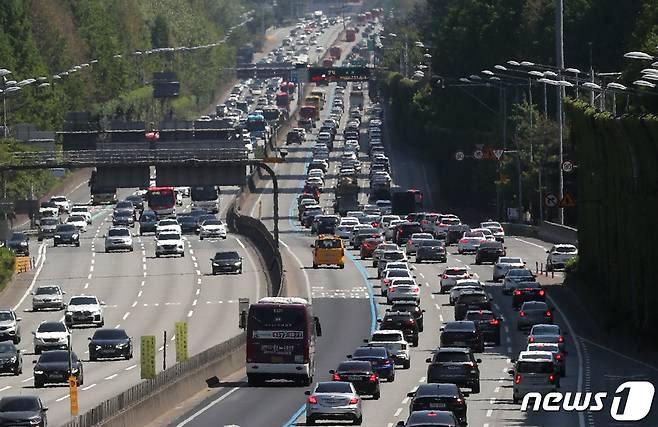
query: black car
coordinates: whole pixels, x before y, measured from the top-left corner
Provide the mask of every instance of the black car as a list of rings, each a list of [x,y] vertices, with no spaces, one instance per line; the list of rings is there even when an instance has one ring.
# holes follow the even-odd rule
[[[516,288],[512,294],[512,304],[515,309],[520,308],[523,303],[527,301],[545,301],[545,292],[540,283],[536,282],[523,282],[518,284]]]
[[[180,225],[182,234],[196,234],[199,228],[197,222],[197,218],[189,215],[181,216],[177,218]]]
[[[484,352],[484,340],[482,334],[473,321],[468,321],[463,320],[459,321],[451,321],[446,323],[445,326],[441,327],[440,342],[440,347],[467,347],[476,352]]]
[[[133,355],[132,341],[124,329],[97,329],[92,337],[89,338],[89,360],[94,361],[100,358],[112,358],[121,357],[127,359],[131,359]]]
[[[472,393],[479,393],[480,389],[480,375],[478,363],[481,363],[481,359],[476,359],[469,348],[444,346],[442,343],[440,348],[435,351],[433,357],[425,360],[429,365],[427,371],[427,383],[451,383],[461,387],[470,388]]]
[[[20,352],[17,348],[14,343],[10,341],[0,342],[0,372],[7,373],[11,373],[16,376],[22,373],[22,357]]]
[[[475,259],[475,263],[479,265],[486,262],[496,263],[500,257],[506,256],[506,248],[501,242],[495,241],[488,241],[482,243],[477,249]]]
[[[395,362],[385,347],[369,346],[363,346],[356,349],[352,355],[348,355],[347,358],[352,360],[365,361],[370,362],[375,372],[380,378],[384,378],[389,382],[393,382],[395,379]]]
[[[393,242],[399,245],[406,243],[413,233],[422,233],[423,231],[419,222],[406,222],[400,224],[396,226],[394,235]]]
[[[135,208],[134,204],[131,201],[125,200],[118,202],[115,206],[113,214],[116,216],[118,213],[123,212],[129,213],[134,218],[136,215]]]
[[[42,241],[45,238],[52,238],[54,234],[57,225],[61,224],[60,218],[53,217],[48,218],[44,218],[40,220],[38,231],[38,241]]]
[[[418,325],[412,313],[399,311],[390,311],[385,314],[383,319],[377,321],[381,321],[380,329],[387,330],[399,330],[403,332],[405,340],[414,346],[418,346],[418,334],[419,332]]]
[[[371,395],[375,399],[380,399],[380,381],[378,375],[373,371],[372,364],[366,361],[342,361],[335,370],[328,371],[332,376],[332,381],[344,381],[352,383],[358,394]]]
[[[416,321],[418,328],[418,332],[423,332],[424,326],[424,316],[425,310],[420,308],[419,302],[409,300],[405,301],[398,300],[397,302],[394,302],[390,309],[387,309],[387,311],[392,311],[407,312],[411,313]]]
[[[131,195],[127,197],[126,197],[125,201],[128,201],[132,203],[136,211],[140,213],[141,214],[144,210],[144,200],[142,196],[138,195]]]
[[[407,394],[411,399],[409,407],[409,413],[426,410],[433,410],[450,411],[455,415],[460,426],[467,426],[467,405],[464,397],[469,397],[469,393],[462,393],[457,384],[447,383],[432,383],[430,384],[423,384],[418,387],[416,391]]]
[[[485,342],[492,342],[496,345],[500,345],[501,337],[500,329],[501,329],[502,318],[498,317],[490,310],[473,310],[467,312],[464,319],[470,321],[474,322],[482,334]]]
[[[135,223],[133,214],[124,210],[122,210],[115,213],[113,217],[113,225],[116,226],[134,227]]]
[[[151,232],[155,233],[158,220],[155,212],[151,211],[144,211],[140,216],[139,220],[140,232],[140,236],[147,232]]]
[[[0,425],[5,426],[28,426],[43,427],[47,426],[47,419],[46,412],[48,409],[42,402],[38,396],[26,395],[20,396],[5,396],[0,399]]]
[[[485,292],[476,290],[474,291],[461,293],[454,303],[454,316],[455,320],[463,320],[468,310],[492,310],[491,298],[487,296]]]
[[[471,228],[467,225],[463,224],[456,224],[454,225],[449,225],[447,229],[446,236],[446,245],[456,244],[463,236],[465,232],[469,232]]]
[[[29,250],[28,237],[25,233],[21,232],[13,232],[7,242],[7,247],[14,252],[17,256],[29,256],[30,252]]]
[[[70,353],[71,360],[69,361],[69,352],[66,350],[51,350],[42,353],[35,365],[34,370],[34,388],[42,388],[47,383],[67,383],[70,375],[76,377],[78,387],[83,385],[84,376],[82,363],[78,358],[75,352]],[[72,368],[69,371],[69,362]]]
[[[442,241],[433,239],[434,240],[421,240],[417,249],[416,254],[416,263],[421,263],[424,261],[438,261],[443,263],[447,262],[447,256],[445,248]]]
[[[210,259],[212,266],[212,274],[214,275],[220,272],[234,272],[240,274],[242,273],[242,258],[237,252],[233,251],[225,251],[221,252],[217,252],[214,257]]]
[[[433,410],[429,411],[417,411],[409,414],[406,423],[403,421],[398,421],[395,427],[455,427],[459,425],[455,415],[450,411],[438,411]]]
[[[339,222],[339,217],[334,215],[320,215],[315,218],[311,228],[311,232],[319,235],[322,234],[335,234],[335,229]]]
[[[56,247],[63,244],[70,245],[80,246],[79,229],[75,225],[69,224],[61,224],[56,227],[55,232],[53,238],[53,245]]]

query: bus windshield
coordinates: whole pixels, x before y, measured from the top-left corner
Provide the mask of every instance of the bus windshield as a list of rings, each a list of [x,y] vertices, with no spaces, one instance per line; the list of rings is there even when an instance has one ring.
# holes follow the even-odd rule
[[[191,196],[192,201],[216,201],[219,195],[218,192],[217,187],[213,186],[203,186],[199,187],[192,187],[190,196]]]
[[[173,187],[163,187],[159,188],[150,188],[148,191],[148,204],[151,209],[155,210],[159,208],[165,208],[172,207],[176,204],[176,199]]]
[[[264,117],[261,115],[254,115],[248,117],[246,125],[247,130],[251,132],[258,131],[264,131],[266,124]]]

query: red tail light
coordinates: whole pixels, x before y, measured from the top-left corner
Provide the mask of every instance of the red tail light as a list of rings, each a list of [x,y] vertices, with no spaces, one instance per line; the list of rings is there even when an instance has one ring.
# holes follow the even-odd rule
[[[384,279],[384,283],[387,284],[388,284],[392,281],[391,280],[387,278],[388,279]]]
[[[376,382],[377,380],[377,375],[373,373],[374,374],[371,374],[368,380],[370,381],[368,382]]]
[[[413,319],[410,319],[409,321],[408,319],[406,323],[409,325],[413,325],[417,322]]]
[[[551,311],[549,309],[546,313],[547,318],[548,317],[551,317],[552,315]]]
[[[519,374],[518,373],[515,377],[515,384],[520,384],[521,382],[521,375]]]
[[[359,399],[355,397],[350,399],[349,404],[357,404],[359,401]]]
[[[410,238],[407,242],[407,244],[412,244],[412,240]]]
[[[540,297],[541,296],[544,296],[545,294],[545,292],[542,288],[539,292]]]
[[[521,291],[520,290],[516,290],[513,292],[514,293],[512,294],[516,296],[521,295]]]
[[[555,381],[555,376],[552,374],[550,374],[548,380],[549,378],[549,382],[554,383]]]
[[[341,381],[341,378],[339,374],[338,373],[334,373],[332,376],[332,380],[335,381]]]
[[[418,293],[420,292],[420,288],[419,287],[415,287],[412,291],[414,293]]]
[[[535,339],[534,336],[530,336],[528,340],[529,343],[534,343]]]
[[[556,356],[556,360],[560,361],[561,359],[562,361],[562,356],[561,354],[557,354]]]
[[[565,342],[564,341],[564,337],[563,336],[559,336],[558,342],[561,343]]]
[[[457,405],[460,406],[464,404],[464,403],[463,399],[459,398],[455,401],[456,406]]]
[[[393,287],[391,288],[389,288],[388,292],[393,293],[395,292],[395,288]]]
[[[314,396],[309,396],[308,400],[308,404],[309,403],[313,405],[315,405],[319,402],[317,402],[317,398]]]
[[[449,278],[448,274],[443,274],[442,278],[444,279],[448,279]]]
[[[469,242],[468,241],[467,239],[462,239],[458,241],[460,242],[459,243],[465,244]]]
[[[499,320],[497,319],[493,319],[488,322],[492,325],[494,325],[494,326],[499,324]]]
[[[525,317],[525,315],[526,315],[524,311],[520,311],[520,317]]]

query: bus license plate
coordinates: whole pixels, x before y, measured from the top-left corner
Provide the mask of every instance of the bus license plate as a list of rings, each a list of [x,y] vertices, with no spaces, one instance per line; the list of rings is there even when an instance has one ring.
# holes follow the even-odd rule
[[[283,361],[283,357],[279,356],[272,356],[271,359],[271,363],[282,363]]]

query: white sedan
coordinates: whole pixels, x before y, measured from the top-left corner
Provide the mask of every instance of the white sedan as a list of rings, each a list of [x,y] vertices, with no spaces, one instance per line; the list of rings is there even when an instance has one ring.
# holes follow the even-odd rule
[[[68,217],[66,223],[69,224],[73,225],[78,228],[78,230],[82,232],[86,232],[87,225],[87,221],[85,217],[81,215],[72,215]]]
[[[84,216],[87,222],[87,224],[91,224],[92,222],[92,216],[87,206],[73,206],[71,209],[71,215],[77,215]]]
[[[406,254],[415,254],[419,246],[421,241],[426,240],[433,240],[434,238],[432,234],[428,233],[413,233],[409,239],[406,244]]]
[[[200,227],[199,234],[199,239],[218,237],[223,239],[227,239],[227,233],[225,224],[220,220],[216,219],[214,220],[210,219],[203,222]]]
[[[476,252],[478,248],[481,244],[487,240],[482,232],[467,232],[458,242],[458,254],[472,253]]]
[[[181,235],[181,227],[177,220],[173,219],[164,219],[157,222],[156,228],[156,235],[165,232],[175,232]]]

